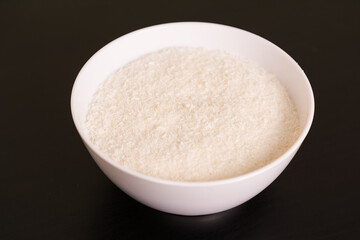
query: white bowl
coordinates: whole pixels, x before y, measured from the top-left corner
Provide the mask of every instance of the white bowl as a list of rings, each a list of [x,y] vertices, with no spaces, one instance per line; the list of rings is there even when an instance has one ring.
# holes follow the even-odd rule
[[[304,140],[310,128],[314,113],[314,100],[312,90],[306,75],[294,60],[280,48],[268,41],[256,35],[243,30],[218,24],[194,22],[182,22],[158,25],[138,30],[123,36],[113,41],[104,47],[91,57],[81,70],[76,79],[73,88],[71,98],[71,107],[73,119],[77,129],[86,147],[98,165],[111,181],[126,193],[138,201],[148,206],[165,212],[183,215],[201,215],[214,213],[226,210],[241,204],[255,196],[269,185],[281,173],[291,160]],[[171,46],[188,46],[224,50],[252,61],[275,74],[278,78],[287,88],[297,108],[300,119],[301,134],[292,147],[281,156],[268,165],[247,174],[229,179],[205,182],[177,182],[160,179],[144,175],[128,169],[113,161],[92,144],[88,137],[85,122],[88,106],[99,84],[106,79],[108,75],[126,63],[147,53]]]

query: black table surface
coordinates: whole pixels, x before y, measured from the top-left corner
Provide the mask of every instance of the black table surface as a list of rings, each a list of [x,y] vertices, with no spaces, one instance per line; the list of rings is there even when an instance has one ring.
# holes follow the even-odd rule
[[[360,239],[360,149],[359,145],[360,121],[359,93],[360,89],[359,61],[360,53],[360,1],[190,1],[93,1],[14,1],[2,0],[0,4],[0,37],[1,108],[0,122],[1,130],[0,147],[0,239],[148,239],[152,237],[156,239]],[[292,56],[305,71],[313,88],[316,104],[315,117],[311,131],[294,159],[278,179],[253,199],[233,209],[217,214],[195,217],[178,216],[156,211],[137,202],[118,189],[99,169],[86,150],[73,124],[70,109],[70,96],[75,77],[85,62],[101,47],[118,37],[134,30],[157,24],[178,21],[192,21],[213,22],[237,27],[257,34],[273,42]]]

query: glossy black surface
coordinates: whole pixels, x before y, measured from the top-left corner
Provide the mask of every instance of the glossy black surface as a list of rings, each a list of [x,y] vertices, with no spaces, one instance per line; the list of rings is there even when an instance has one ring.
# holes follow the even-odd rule
[[[360,150],[359,146],[360,120],[359,94],[360,88],[359,60],[360,52],[360,6],[358,1],[278,1],[274,2],[246,1],[178,1],[174,2],[164,1],[125,2],[112,0],[93,1],[0,1],[0,74],[1,80],[0,109],[1,145],[0,158],[0,239],[148,239],[152,237],[156,239],[360,239]],[[257,34],[273,42],[290,54],[305,71],[313,87],[316,103],[315,119],[311,131],[295,158],[279,178],[259,195],[241,206],[219,214],[199,217],[182,217],[156,211],[137,203],[112,184],[98,168],[84,147],[74,127],[70,112],[70,93],[75,77],[85,62],[100,48],[117,37],[134,30],[156,24],[176,21],[203,21],[220,23],[244,29]]]

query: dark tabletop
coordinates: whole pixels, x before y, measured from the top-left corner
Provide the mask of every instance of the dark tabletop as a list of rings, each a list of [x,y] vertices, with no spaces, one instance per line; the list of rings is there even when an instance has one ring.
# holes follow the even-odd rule
[[[0,109],[1,145],[0,158],[0,239],[148,239],[152,237],[156,239],[360,239],[360,100],[360,59],[360,1],[231,1],[131,1],[29,1],[1,0],[0,5]],[[257,196],[240,206],[222,213],[198,217],[185,217],[163,213],[149,208],[133,200],[116,187],[100,170],[87,152],[73,124],[70,111],[70,93],[77,74],[83,65],[98,49],[121,35],[147,26],[174,21],[199,21],[212,22],[234,26],[257,34],[273,42],[292,56],[304,70],[312,85],[316,102],[315,119],[309,134],[296,156],[279,178]]]

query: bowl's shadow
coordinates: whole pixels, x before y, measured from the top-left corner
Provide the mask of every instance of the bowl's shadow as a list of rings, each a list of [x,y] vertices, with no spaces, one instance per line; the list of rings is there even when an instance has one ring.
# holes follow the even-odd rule
[[[215,239],[219,239],[223,236],[229,233],[236,228],[236,231],[243,232],[247,232],[249,226],[253,226],[256,225],[256,216],[259,216],[259,213],[264,210],[266,194],[260,196],[234,208],[226,211],[210,215],[196,216],[185,216],[170,214],[158,211],[143,205],[133,200],[133,206],[138,215],[143,217],[133,222],[139,226],[142,226],[144,235],[140,234],[140,238],[145,237],[147,232],[149,234],[154,234],[158,238],[179,239],[190,237],[190,239],[199,238],[210,237]]]

